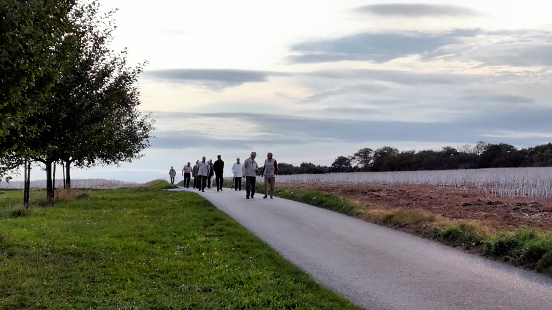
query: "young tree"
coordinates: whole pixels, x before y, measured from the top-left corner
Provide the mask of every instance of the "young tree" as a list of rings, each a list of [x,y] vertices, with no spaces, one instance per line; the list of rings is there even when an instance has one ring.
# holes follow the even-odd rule
[[[51,90],[55,79],[59,74],[57,63],[58,59],[65,56],[54,51],[63,39],[63,35],[71,26],[67,15],[72,10],[75,0],[52,0],[48,1],[32,0],[2,0],[0,4],[0,137],[0,178],[5,176],[7,172],[16,168],[28,157],[30,152],[25,141],[26,137],[34,135],[39,129],[34,126],[29,125],[26,121],[29,116],[44,112],[39,102],[52,94]]]
[[[51,175],[53,162],[64,161],[66,169],[66,185],[70,187],[70,168],[72,163],[80,167],[102,164],[117,164],[123,161],[129,161],[140,156],[140,151],[149,146],[149,137],[153,127],[148,115],[143,116],[136,107],[140,104],[137,77],[142,71],[141,67],[129,68],[126,64],[126,52],[114,56],[107,46],[111,42],[113,29],[112,12],[103,17],[98,17],[98,4],[92,3],[77,8],[71,18],[74,25],[74,31],[66,33],[64,43],[60,48],[76,51],[59,63],[61,74],[54,84],[55,95],[43,101],[45,112],[32,119],[33,124],[42,128],[33,141],[34,160],[41,162],[46,166],[47,186],[47,196],[50,200],[54,194]]]

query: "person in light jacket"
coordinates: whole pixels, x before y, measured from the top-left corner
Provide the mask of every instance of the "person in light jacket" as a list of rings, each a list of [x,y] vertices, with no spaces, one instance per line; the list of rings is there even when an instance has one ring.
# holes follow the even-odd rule
[[[238,187],[240,192],[241,190],[241,186],[242,182],[241,181],[243,173],[242,170],[242,165],[240,162],[240,157],[236,158],[237,162],[233,164],[232,169],[232,170],[234,177],[234,183],[235,191],[238,191]]]
[[[199,162],[198,167],[198,174],[200,178],[200,186],[199,190],[203,192],[206,186],[207,179],[209,176],[210,168],[209,170],[209,165],[206,161],[206,157],[204,155],[201,162]]]
[[[173,167],[172,165],[170,171],[169,169],[170,180],[171,184],[174,184],[176,172],[174,168]]]
[[[267,198],[267,193],[270,197],[272,200],[273,198],[275,186],[275,176],[278,172],[278,165],[276,161],[273,157],[273,154],[269,152],[262,168],[261,176],[265,175],[264,176],[264,197],[262,198]]]
[[[246,199],[249,199],[249,197],[254,198],[256,181],[256,177],[258,169],[258,166],[255,160],[256,152],[251,152],[250,158],[246,159],[244,163],[243,168],[244,173],[243,174],[246,179]]]
[[[187,165],[184,166],[182,170],[182,174],[184,178],[183,185],[183,187],[188,188],[189,188],[189,186],[192,170],[193,170],[191,166],[190,162],[188,162]]]

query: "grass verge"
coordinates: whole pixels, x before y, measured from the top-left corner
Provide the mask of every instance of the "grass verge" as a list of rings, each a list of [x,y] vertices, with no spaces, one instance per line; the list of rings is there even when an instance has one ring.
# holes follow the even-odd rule
[[[124,188],[112,190],[74,190],[75,198],[66,197],[47,207],[32,207],[25,217],[0,218],[0,309],[359,309],[353,304],[318,284],[307,275],[282,258],[265,244],[197,194],[188,192],[169,192],[161,190],[169,183],[156,181],[148,187]],[[21,194],[16,191],[5,195]]]

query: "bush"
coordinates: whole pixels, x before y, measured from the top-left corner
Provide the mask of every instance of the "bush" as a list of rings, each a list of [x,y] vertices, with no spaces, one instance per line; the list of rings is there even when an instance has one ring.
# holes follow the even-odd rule
[[[483,239],[480,227],[476,225],[469,223],[461,221],[454,225],[448,227],[442,230],[440,235],[440,239],[446,243],[453,246],[461,246],[466,248],[470,248],[478,246],[482,243]]]

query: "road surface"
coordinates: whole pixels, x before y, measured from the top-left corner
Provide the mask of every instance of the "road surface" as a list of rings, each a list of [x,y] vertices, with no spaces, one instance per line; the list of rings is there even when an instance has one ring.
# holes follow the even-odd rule
[[[365,309],[406,309],[410,310],[447,309],[501,309],[552,310],[552,279],[544,276],[470,254],[438,243],[327,210],[280,198],[262,199],[263,194],[257,193],[254,199],[245,200],[245,191],[206,189],[204,193],[199,193],[217,207],[267,243],[292,263],[312,275],[317,281],[339,293]],[[193,190],[181,188],[177,190]]]

